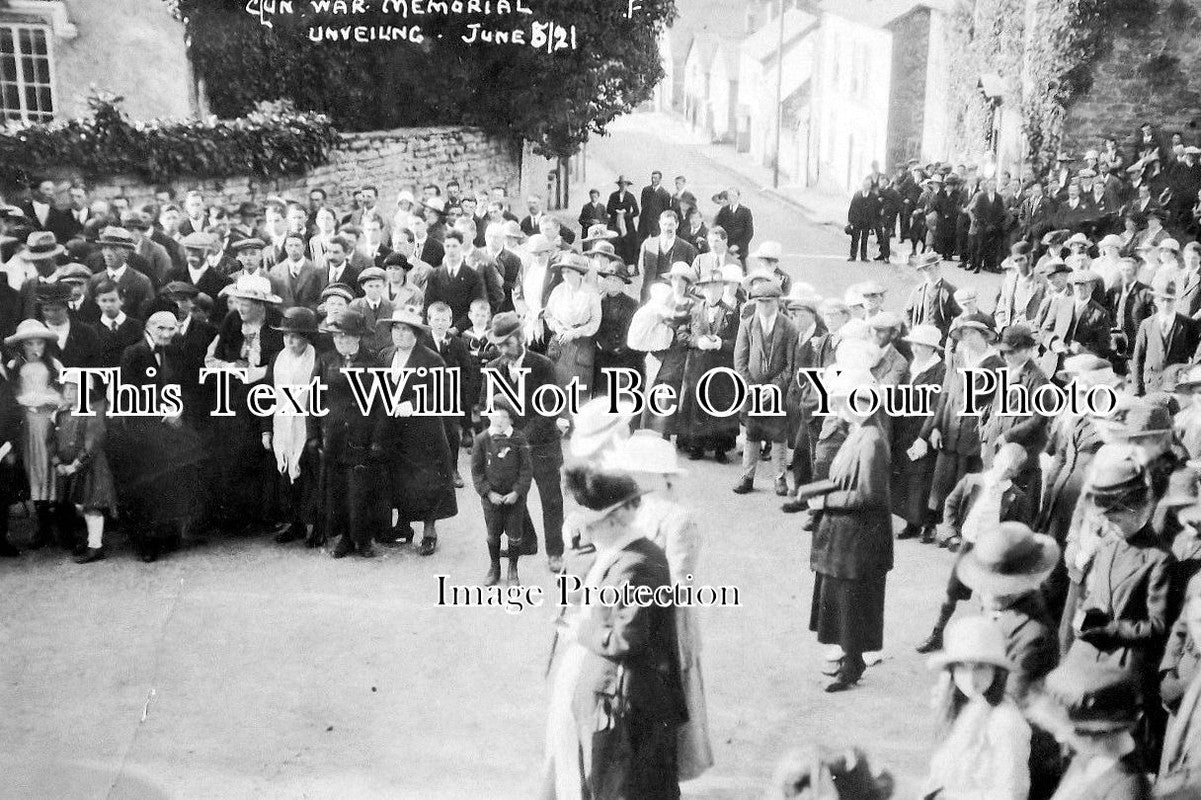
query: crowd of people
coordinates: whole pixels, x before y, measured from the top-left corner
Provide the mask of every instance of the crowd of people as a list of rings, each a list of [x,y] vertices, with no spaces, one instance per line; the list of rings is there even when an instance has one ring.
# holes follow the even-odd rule
[[[115,525],[145,562],[216,535],[258,535],[363,558],[416,540],[422,556],[436,553],[439,527],[473,489],[486,521],[487,585],[519,585],[518,562],[544,548],[551,572],[577,577],[579,588],[695,582],[702,537],[679,485],[679,459],[739,460],[732,492],[751,495],[761,461],[784,511],[812,536],[811,629],[826,650],[827,692],[853,690],[884,645],[885,588],[897,538],[956,552],[928,639],[916,645],[938,671],[939,731],[926,797],[1145,797],[1153,774],[1165,791],[1193,786],[1201,608],[1201,351],[1201,251],[1191,207],[1179,200],[1198,148],[1143,147],[1134,159],[1108,146],[1080,166],[1018,187],[935,165],[913,172],[920,194],[873,174],[853,202],[849,230],[862,258],[871,232],[888,261],[893,192],[918,284],[897,312],[874,280],[827,298],[783,268],[781,243],[755,240],[754,214],[729,187],[703,209],[682,175],[669,192],[657,171],[637,198],[623,175],[606,202],[593,190],[573,232],[533,196],[519,218],[501,186],[471,196],[455,184],[403,188],[388,209],[374,186],[359,187],[351,208],[333,208],[325,191],[228,209],[195,191],[133,207],[40,182],[25,205],[0,207],[0,318],[5,350],[0,382],[0,497],[33,506],[32,549],[56,542],[83,564],[102,560]],[[668,798],[711,764],[696,618],[685,608],[568,606],[556,623],[546,773],[547,796]],[[389,405],[361,414],[347,367],[378,367],[398,381],[406,369],[457,366],[459,381],[411,371]],[[671,414],[610,408],[608,370],[617,366],[680,399]],[[101,382],[68,379],[75,367],[107,367],[141,397],[179,395],[163,415],[105,413],[118,396]],[[1050,387],[1083,402],[1100,386],[1116,397],[1115,409],[1072,402],[1057,412],[1006,413],[1001,380],[1032,393]],[[311,415],[312,394],[290,393],[297,412],[251,413],[255,386],[291,391],[316,379],[327,387],[328,415]],[[955,288],[942,274],[956,254],[971,268],[1006,272],[995,299]],[[892,387],[939,390],[907,416],[866,409],[856,398]],[[536,413],[539,389],[574,385],[589,403],[577,415]],[[457,387],[461,414],[421,414],[425,399]],[[525,404],[488,390],[490,372]],[[19,555],[3,514],[2,554]],[[746,391],[767,401],[729,414]],[[962,414],[967,394],[981,401],[981,415]],[[542,520],[536,527],[527,503],[536,489]],[[215,385],[236,374],[223,401]],[[970,600],[978,613],[953,617]]]

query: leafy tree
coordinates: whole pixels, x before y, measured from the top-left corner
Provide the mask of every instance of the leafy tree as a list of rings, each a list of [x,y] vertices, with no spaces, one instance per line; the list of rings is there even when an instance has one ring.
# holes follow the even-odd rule
[[[325,113],[344,131],[436,124],[472,124],[496,134],[529,140],[547,156],[570,156],[593,133],[603,133],[608,122],[649,99],[662,74],[656,36],[676,18],[675,0],[639,0],[640,7],[627,19],[627,0],[528,0],[533,14],[419,16],[408,20],[376,10],[356,15],[316,14],[307,0],[295,0],[295,15],[271,17],[271,28],[246,12],[246,0],[169,0],[186,22],[192,56],[214,112],[223,117],[241,116],[257,102],[281,98],[293,101],[297,108]],[[548,52],[528,45],[463,43],[469,23],[496,30],[525,29],[527,37],[534,21],[575,27],[577,48]],[[309,26],[394,25],[421,25],[424,42],[310,42]]]

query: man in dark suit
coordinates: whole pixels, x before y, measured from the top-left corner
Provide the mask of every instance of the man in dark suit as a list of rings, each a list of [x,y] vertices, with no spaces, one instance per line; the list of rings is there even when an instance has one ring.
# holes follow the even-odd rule
[[[698,202],[696,196],[686,188],[687,181],[684,175],[678,175],[675,179],[675,191],[672,195],[670,208],[676,212],[681,221],[687,220],[689,209],[698,208]]]
[[[513,420],[514,427],[523,432],[529,444],[534,482],[537,487],[543,514],[544,540],[551,571],[557,573],[562,569],[563,543],[563,503],[560,472],[563,462],[561,436],[568,426],[566,404],[558,417],[539,414],[532,401],[534,393],[542,386],[560,386],[553,362],[544,356],[530,351],[525,346],[521,319],[512,311],[493,316],[490,338],[500,355],[486,365],[492,378],[486,376],[483,384],[485,393],[501,381],[516,392],[520,387],[523,402],[518,408],[525,413]],[[524,529],[531,533],[528,544],[536,548],[535,530],[527,510]],[[480,402],[487,404],[491,396],[483,395]],[[525,369],[523,384],[518,380]]]
[[[178,232],[181,237],[194,232],[203,232],[207,226],[208,213],[203,194],[197,190],[187,191],[183,204],[184,219],[179,224]]]
[[[57,187],[53,180],[45,179],[37,182],[31,193],[31,199],[20,205],[22,211],[36,229],[52,232],[59,243],[65,243],[78,229],[78,225],[68,209],[58,208]]]
[[[153,285],[149,277],[130,265],[131,258],[135,245],[134,236],[124,229],[113,227],[105,228],[98,242],[104,269],[94,275],[89,285],[89,293],[94,297],[96,285],[106,278],[116,283],[121,289],[127,314],[142,318],[155,296]]]
[[[493,313],[513,310],[513,291],[520,276],[522,267],[521,258],[506,246],[507,240],[504,227],[498,223],[490,223],[485,230],[483,255],[493,263],[502,280],[502,297],[500,306],[493,308]]]
[[[288,232],[285,247],[288,255],[286,259],[271,267],[268,273],[275,293],[283,299],[282,308],[285,309],[296,306],[302,306],[315,310],[320,301],[320,295],[323,288],[321,277],[313,263],[304,255],[305,245],[302,234],[295,232]]]
[[[643,242],[653,236],[659,235],[660,231],[659,223],[661,213],[671,208],[672,198],[669,192],[661,185],[662,179],[662,173],[656,170],[651,173],[649,185],[643,188],[640,199],[641,214],[639,218],[638,231],[639,240]]]
[[[753,216],[751,210],[740,203],[740,190],[732,186],[721,195],[723,206],[716,215],[715,224],[726,231],[729,245],[744,266],[745,260],[750,251],[750,243],[754,235]]]
[[[981,189],[968,204],[970,249],[969,271],[977,273],[984,271],[993,272],[998,271],[996,266],[998,249],[1005,222],[1005,214],[1004,201],[997,191],[995,179],[990,178],[985,180]]]
[[[941,257],[934,253],[925,253],[915,262],[915,267],[923,279],[923,283],[913,289],[906,306],[906,320],[910,329],[917,325],[932,325],[939,329],[945,342],[952,322],[963,311],[953,297],[957,288],[945,281],[941,276]]]
[[[1030,243],[1032,247],[1037,247],[1043,236],[1053,226],[1054,207],[1052,201],[1044,195],[1043,183],[1037,181],[1029,187],[1027,196],[1021,203],[1018,213],[1018,226],[1021,237]]]
[[[116,283],[106,279],[97,285],[94,299],[100,308],[101,314],[95,326],[99,337],[99,348],[96,365],[102,367],[119,367],[124,350],[142,340],[144,327],[142,321],[124,314],[119,288]]]
[[[1002,413],[1000,391],[992,404],[986,408],[980,426],[982,444],[981,455],[985,469],[991,469],[994,455],[1005,444],[1014,443],[1022,446],[1026,452],[1025,467],[1013,480],[1026,494],[1030,505],[1024,518],[1031,519],[1037,507],[1041,474],[1038,456],[1046,446],[1050,418],[1034,411],[1027,415],[1007,415]],[[1033,358],[1036,346],[1032,328],[1022,323],[1015,323],[1006,328],[997,347],[1008,371],[1010,384],[1014,386],[1021,385],[1030,397],[1049,380]]]
[[[463,236],[459,231],[448,231],[444,244],[445,254],[443,263],[430,274],[425,291],[425,308],[429,308],[432,303],[440,301],[446,303],[452,310],[452,333],[464,331],[471,327],[468,315],[471,303],[475,299],[487,299],[486,287],[482,276],[464,263]]]
[[[642,274],[641,300],[644,304],[649,296],[651,286],[654,282],[665,279],[675,262],[681,262],[691,265],[697,255],[696,248],[683,239],[676,236],[679,222],[674,211],[667,209],[660,213],[657,227],[660,234],[646,240],[642,246],[639,258]]]
[[[542,197],[538,195],[530,195],[527,199],[528,214],[521,220],[520,225],[522,231],[527,236],[540,232],[540,223],[545,213],[543,206],[544,202]]]
[[[1175,383],[1177,370],[1169,369],[1175,365],[1183,365],[1189,362],[1198,346],[1198,332],[1196,323],[1176,310],[1177,290],[1174,282],[1168,282],[1163,288],[1152,291],[1157,312],[1144,319],[1138,329],[1130,364],[1130,379],[1137,396],[1166,389],[1170,392]]]
[[[605,204],[600,201],[600,192],[593,188],[589,193],[589,202],[582,207],[578,218],[578,222],[581,228],[581,236],[587,236],[589,229],[595,225],[607,225],[608,219],[608,214]]]
[[[868,262],[867,247],[868,236],[872,232],[878,230],[880,225],[881,205],[880,199],[870,179],[865,178],[859,191],[852,196],[848,208],[848,225],[851,237],[849,261],[855,261],[858,253],[859,260]]]
[[[204,293],[215,300],[220,296],[222,289],[231,282],[230,276],[224,273],[217,265],[222,258],[215,237],[206,233],[195,233],[185,236],[181,244],[185,254],[185,265],[174,269],[168,275],[168,283],[177,282],[195,286],[199,293]],[[240,242],[235,245],[235,253],[238,249]],[[261,241],[255,239],[261,247]],[[175,307],[172,303],[169,309]]]
[[[356,296],[363,296],[358,281],[360,271],[349,263],[349,258],[354,246],[346,238],[339,235],[332,238],[326,245],[326,254],[327,264],[326,269],[319,273],[321,290],[334,283],[342,283],[351,287]]]
[[[1102,305],[1093,298],[1093,288],[1100,279],[1098,275],[1090,270],[1073,272],[1069,277],[1072,296],[1049,305],[1047,314],[1042,323],[1042,341],[1046,351],[1040,359],[1040,366],[1044,374],[1053,375],[1061,370],[1063,357],[1087,351],[1102,358],[1109,357],[1111,337],[1111,323],[1109,314]]]
[[[1119,262],[1120,279],[1118,284],[1106,292],[1105,306],[1113,321],[1116,339],[1114,357],[1119,367],[1130,355],[1142,323],[1154,312],[1155,308],[1150,287],[1137,280],[1138,263],[1135,259],[1125,258]]]

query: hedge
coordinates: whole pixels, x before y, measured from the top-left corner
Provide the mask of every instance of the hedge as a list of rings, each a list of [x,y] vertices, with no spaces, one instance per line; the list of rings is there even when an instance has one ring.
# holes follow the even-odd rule
[[[180,176],[215,178],[248,175],[271,178],[302,173],[326,163],[341,139],[329,118],[321,114],[301,113],[284,104],[262,104],[247,116],[229,120],[207,119],[133,121],[122,111],[120,97],[89,97],[90,116],[45,124],[11,124],[0,129],[0,180],[23,183],[47,169],[74,169],[87,178],[131,173],[153,183],[163,183]]]

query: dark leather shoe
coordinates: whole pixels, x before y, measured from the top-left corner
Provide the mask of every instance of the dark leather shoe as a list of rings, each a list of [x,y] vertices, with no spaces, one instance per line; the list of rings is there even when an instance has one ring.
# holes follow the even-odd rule
[[[423,538],[420,544],[419,555],[424,556],[432,555],[436,549],[436,538]]]
[[[790,514],[802,512],[808,507],[806,501],[796,499],[792,499],[782,504],[781,509],[784,513]]]
[[[925,526],[921,532],[921,543],[928,544],[935,542],[935,528],[932,526]]]
[[[355,545],[349,536],[343,535],[339,539],[332,553],[332,558],[342,558],[347,556],[355,551]]]
[[[785,497],[789,495],[790,493],[786,477],[781,476],[776,479],[775,484],[775,492],[777,496]]]
[[[825,687],[825,693],[836,693],[846,691],[850,689],[858,683],[858,680],[849,680],[839,677]]]
[[[745,494],[753,491],[753,479],[748,477],[743,477],[733,489],[733,492],[737,494]]]
[[[900,540],[910,539],[920,537],[921,529],[917,526],[911,523],[906,525],[902,531],[895,537]]]
[[[326,543],[326,538],[324,534],[318,533],[315,529],[305,537],[304,544],[306,548],[313,549],[320,547]]]
[[[497,585],[500,581],[500,571],[499,566],[492,566],[487,574],[483,583],[484,586],[492,586]]]
[[[725,464],[729,463],[729,457],[725,451],[717,451],[714,458],[715,462],[721,464]]]
[[[378,555],[378,551],[369,543],[358,549],[358,554],[363,558],[374,558]]]
[[[77,564],[84,564],[96,562],[105,558],[105,551],[101,548],[87,548],[75,556],[73,560]]]
[[[138,555],[141,561],[145,563],[152,563],[156,561],[158,557],[158,548],[157,544],[145,544],[139,550]]]
[[[943,646],[943,634],[941,629],[936,629],[922,642],[916,646],[915,651],[920,654],[929,654],[941,650]]]

